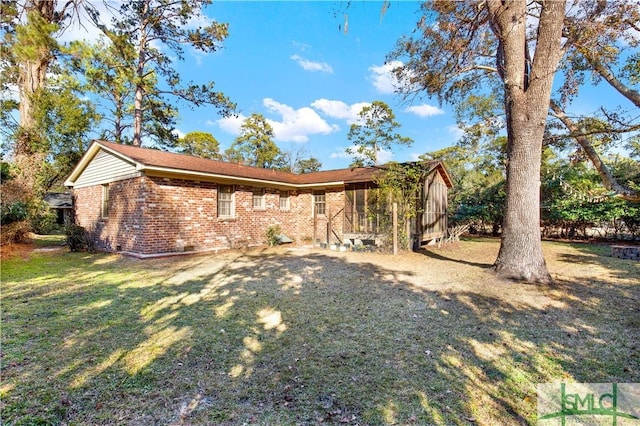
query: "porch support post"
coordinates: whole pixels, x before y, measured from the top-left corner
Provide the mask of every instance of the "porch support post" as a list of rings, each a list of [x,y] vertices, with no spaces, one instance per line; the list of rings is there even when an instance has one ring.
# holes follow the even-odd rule
[[[312,202],[313,222],[313,248],[317,247],[317,210],[312,194]]]
[[[392,234],[393,252],[394,256],[398,254],[398,206],[395,201],[392,206]]]

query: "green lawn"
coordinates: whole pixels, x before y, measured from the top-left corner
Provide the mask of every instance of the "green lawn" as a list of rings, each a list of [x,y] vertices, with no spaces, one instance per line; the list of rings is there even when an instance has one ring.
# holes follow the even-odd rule
[[[640,264],[607,257],[607,247],[545,243],[545,254],[556,284],[551,287],[496,281],[489,268],[498,250],[497,240],[467,240],[452,248],[393,256],[279,248],[141,261],[110,254],[69,253],[65,249],[36,251],[28,257],[2,261],[1,415],[3,424],[161,424],[342,424],[346,425],[463,424],[536,424],[536,383],[555,381],[584,382],[640,382]]]

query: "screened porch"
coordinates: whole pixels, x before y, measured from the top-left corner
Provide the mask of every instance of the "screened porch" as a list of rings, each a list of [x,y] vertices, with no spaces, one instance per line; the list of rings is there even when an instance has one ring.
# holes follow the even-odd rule
[[[343,235],[344,239],[376,240],[391,229],[391,203],[381,197],[379,188],[372,182],[345,184]],[[421,189],[416,196],[420,198],[420,210],[413,220],[407,226],[406,235],[410,235],[414,245],[419,245],[426,241],[446,235],[447,229],[447,194],[448,188],[440,173],[434,171],[427,176]]]

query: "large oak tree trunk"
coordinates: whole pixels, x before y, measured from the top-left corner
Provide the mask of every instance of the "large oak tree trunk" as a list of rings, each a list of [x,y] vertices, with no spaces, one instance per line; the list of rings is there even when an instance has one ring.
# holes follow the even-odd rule
[[[510,113],[513,123],[510,127],[508,149],[506,200],[501,247],[494,267],[499,275],[510,278],[521,279],[531,282],[550,282],[551,278],[548,272],[542,251],[540,225],[540,190],[541,142],[544,130],[544,118],[541,123],[531,122],[531,118],[527,116],[526,97],[512,103]]]
[[[561,42],[565,2],[560,0],[542,3],[534,58],[530,58],[526,36],[527,24],[526,3],[520,0],[508,1],[488,0],[487,5],[494,33],[500,42],[501,51],[498,57],[498,67],[504,83],[508,139],[508,151],[506,200],[501,247],[494,266],[499,275],[530,282],[548,283],[552,281],[542,253],[540,222],[540,173],[542,144],[550,100],[553,81],[562,53]]]

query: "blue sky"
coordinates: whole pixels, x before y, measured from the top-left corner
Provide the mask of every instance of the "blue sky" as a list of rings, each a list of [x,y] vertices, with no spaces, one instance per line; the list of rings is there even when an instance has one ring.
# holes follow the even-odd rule
[[[229,35],[222,50],[211,55],[192,54],[176,66],[184,79],[199,82],[214,80],[217,88],[237,103],[240,113],[237,119],[222,119],[213,108],[199,108],[193,111],[185,106],[180,107],[181,119],[177,127],[181,135],[193,131],[211,132],[220,143],[222,151],[233,142],[243,118],[253,113],[263,114],[274,127],[277,144],[284,150],[303,148],[309,156],[317,157],[326,169],[346,167],[352,162],[343,152],[350,145],[347,136],[350,125],[362,106],[375,100],[384,101],[392,108],[401,126],[398,132],[415,140],[411,147],[394,148],[392,152],[382,153],[381,159],[403,161],[415,159],[418,155],[454,144],[459,134],[450,108],[428,99],[415,100],[410,104],[394,93],[389,73],[390,66],[385,66],[385,58],[401,35],[411,33],[418,19],[419,2],[392,2],[385,14],[381,16],[382,2],[363,1],[350,3],[337,1],[289,2],[265,2],[223,1],[214,3],[205,10],[207,16],[221,22],[229,22]]]
[[[396,147],[379,155],[379,161],[414,161],[419,155],[455,144],[462,132],[457,128],[451,106],[438,104],[434,99],[418,98],[409,103],[394,92],[394,81],[390,74],[393,64],[385,64],[385,59],[401,36],[411,34],[420,18],[418,1],[391,1],[386,13],[381,14],[383,2],[377,1],[226,1],[215,1],[204,10],[204,15],[193,19],[191,25],[206,25],[212,20],[229,23],[229,35],[218,52],[207,54],[187,49],[184,61],[174,63],[185,82],[206,83],[213,80],[217,88],[238,105],[239,117],[222,119],[213,107],[192,108],[177,102],[180,116],[176,131],[180,136],[193,131],[208,131],[219,141],[222,152],[231,145],[244,118],[255,112],[264,115],[274,128],[276,142],[283,151],[304,151],[306,157],[312,156],[320,160],[325,170],[346,167],[353,161],[344,153],[349,144],[347,136],[350,127],[363,105],[379,99],[392,108],[401,127],[397,132],[414,140],[411,147]],[[627,110],[631,105],[606,84],[586,84],[570,108],[572,113],[592,114],[603,104],[614,103]],[[61,41],[76,39],[96,40],[98,31],[76,26],[63,34]],[[94,0],[94,6],[104,10],[104,3]],[[561,83],[561,74],[556,75],[556,87]],[[111,6],[118,7],[118,2],[110,1]],[[105,12],[104,22],[110,21]]]
[[[349,144],[347,136],[350,127],[363,105],[380,99],[392,108],[401,127],[397,132],[415,141],[411,147],[394,147],[392,151],[379,153],[379,161],[410,161],[425,153],[454,145],[462,133],[457,127],[451,106],[438,104],[435,99],[417,98],[409,103],[394,92],[394,81],[390,74],[393,64],[385,64],[385,60],[399,38],[412,33],[420,16],[420,1],[391,0],[387,12],[381,14],[383,2],[362,0],[344,1],[254,1],[216,0],[188,25],[207,25],[213,20],[229,23],[229,36],[219,51],[209,54],[186,49],[185,61],[173,63],[185,81],[201,84],[214,81],[217,88],[238,105],[239,117],[222,119],[213,107],[192,108],[180,102],[176,104],[180,113],[176,134],[183,135],[194,130],[212,133],[220,143],[222,152],[229,147],[237,136],[242,120],[253,113],[263,114],[275,129],[275,141],[283,151],[304,151],[304,157],[312,156],[320,160],[325,170],[346,167],[353,161],[344,153]],[[604,105],[634,114],[637,109],[607,84],[588,80],[568,110],[569,115],[594,114]],[[57,36],[60,42],[82,39],[92,42],[98,39],[100,31],[88,25],[81,26],[76,23]],[[108,24],[112,15],[120,6],[120,0],[87,0],[102,12],[103,22]],[[631,136],[625,134],[613,151],[627,155],[624,144]],[[558,72],[555,85],[560,86],[562,77]],[[16,90],[4,95],[17,98]]]

